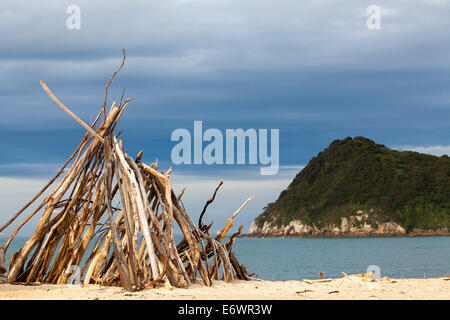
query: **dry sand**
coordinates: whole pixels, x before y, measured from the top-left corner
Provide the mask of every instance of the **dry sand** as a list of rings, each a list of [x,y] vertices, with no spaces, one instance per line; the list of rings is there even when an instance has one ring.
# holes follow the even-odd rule
[[[375,299],[402,299],[443,299],[450,300],[450,277],[427,279],[385,279],[374,283],[362,278],[352,276],[347,278],[331,279],[327,282],[297,281],[235,281],[230,284],[217,280],[212,287],[207,287],[197,284],[188,289],[182,289],[174,288],[170,291],[164,287],[156,289],[149,288],[139,292],[129,293],[118,287],[104,287],[97,285],[76,286],[58,285],[12,285],[4,283],[0,283],[0,299],[38,299],[51,300],[55,299],[100,300],[123,300],[130,299],[137,300],[141,299],[148,300],[162,299],[167,300],[177,299],[184,300],[199,299],[206,300],[255,299],[259,300],[286,299],[290,300],[315,299]]]

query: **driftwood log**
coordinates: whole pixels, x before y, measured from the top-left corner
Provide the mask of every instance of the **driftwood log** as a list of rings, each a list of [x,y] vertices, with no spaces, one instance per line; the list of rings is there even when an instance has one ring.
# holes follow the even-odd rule
[[[0,275],[1,275],[5,274],[7,270],[6,271],[5,255],[5,251],[3,247],[0,247]]]
[[[57,173],[42,190],[4,225],[0,227],[0,231],[4,230],[34,203],[65,172],[53,190],[18,226],[11,234],[4,247],[0,247],[0,274],[7,273],[8,282],[43,283],[63,284],[68,282],[74,269],[78,270],[84,284],[94,283],[106,285],[118,285],[129,291],[139,290],[149,286],[165,285],[186,288],[198,281],[209,287],[218,278],[229,282],[235,279],[250,280],[245,266],[240,265],[232,249],[235,239],[242,230],[242,225],[238,232],[232,235],[227,243],[222,243],[237,214],[251,198],[246,201],[228,220],[227,224],[215,238],[210,235],[211,222],[208,226],[202,221],[207,207],[214,199],[221,182],[201,213],[199,221],[196,226],[186,211],[181,200],[182,193],[177,196],[173,191],[170,180],[171,169],[165,172],[159,170],[157,162],[147,165],[141,162],[142,152],[134,159],[128,155],[113,131],[130,99],[113,104],[108,113],[105,108],[107,91],[112,79],[124,64],[120,65],[105,87],[105,103],[94,121],[87,125],[60,102],[42,80],[41,85],[53,101],[88,131],[79,145]],[[33,234],[20,250],[12,254],[9,272],[5,269],[5,253],[18,232],[32,217],[39,214],[40,218]],[[175,243],[174,228],[177,224],[184,237],[179,243]]]

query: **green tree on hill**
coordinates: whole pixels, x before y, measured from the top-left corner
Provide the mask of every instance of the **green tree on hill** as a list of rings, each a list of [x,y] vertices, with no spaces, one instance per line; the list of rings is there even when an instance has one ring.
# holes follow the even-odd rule
[[[286,190],[282,191],[277,201],[267,206],[262,214],[255,219],[260,227],[267,221],[274,219],[278,225],[285,225],[296,218],[307,224],[314,224],[319,227],[331,223],[340,224],[340,218],[355,215],[358,210],[365,210],[371,213],[371,219],[381,222],[392,221],[400,224],[409,231],[415,228],[428,229],[450,228],[450,159],[447,155],[440,157],[413,152],[392,150],[363,137],[347,138],[340,140],[335,140],[323,151],[311,159],[308,165],[298,173]]]

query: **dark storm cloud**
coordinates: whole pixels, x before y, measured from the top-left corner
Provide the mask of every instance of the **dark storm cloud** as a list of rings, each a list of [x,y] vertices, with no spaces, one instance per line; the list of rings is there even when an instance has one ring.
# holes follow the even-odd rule
[[[127,96],[134,97],[120,123],[127,152],[134,155],[143,148],[145,160],[149,162],[157,158],[163,168],[170,166],[171,132],[178,127],[192,130],[193,120],[203,120],[204,128],[280,128],[280,165],[298,168],[287,175],[280,174],[284,180],[254,204],[252,219],[267,202],[277,195],[278,186],[286,185],[299,168],[336,138],[363,135],[388,146],[433,152],[444,152],[449,146],[450,104],[450,44],[448,40],[450,2],[442,0],[414,1],[375,1],[382,9],[381,30],[368,30],[366,9],[374,1],[220,0],[86,1],[36,1],[2,0],[0,6],[0,177],[18,187],[24,176],[44,180],[57,170],[78,143],[85,131],[52,102],[39,85],[39,80],[45,80],[54,93],[73,111],[86,122],[97,113],[103,101],[104,84],[121,61],[121,47],[127,50],[126,65],[111,87],[108,105],[119,98],[123,87],[127,85]],[[259,168],[177,166],[175,171],[182,177],[213,179],[219,177],[252,181],[247,184],[234,184],[248,187],[258,180],[262,191],[265,187],[262,177],[254,177]],[[66,8],[73,4],[81,6],[81,30],[66,29]],[[212,187],[198,180],[204,190]],[[31,196],[23,193],[23,201]]]

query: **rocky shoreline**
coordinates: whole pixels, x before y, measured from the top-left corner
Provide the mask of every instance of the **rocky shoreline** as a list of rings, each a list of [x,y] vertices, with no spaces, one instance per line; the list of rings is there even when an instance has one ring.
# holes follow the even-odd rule
[[[238,236],[238,238],[372,238],[395,237],[415,237],[438,236],[450,236],[450,232],[439,232],[432,230],[427,230],[429,231],[419,232],[415,231],[406,233],[405,234],[393,233],[378,234],[374,233],[366,234],[333,234],[329,233],[317,234],[291,234],[287,235],[279,234],[267,234],[249,233]]]
[[[369,214],[358,210],[358,214],[350,217],[341,217],[341,221],[340,225],[332,224],[320,228],[314,225],[305,224],[298,220],[293,220],[287,225],[279,225],[274,221],[265,221],[262,226],[258,226],[257,222],[253,221],[248,234],[242,235],[242,237],[271,237],[314,238],[324,237],[329,238],[333,237],[337,238],[348,237],[380,237],[403,236],[450,236],[450,231],[446,228],[432,230],[414,229],[408,232],[404,227],[394,222],[383,222],[375,221],[369,222]]]

